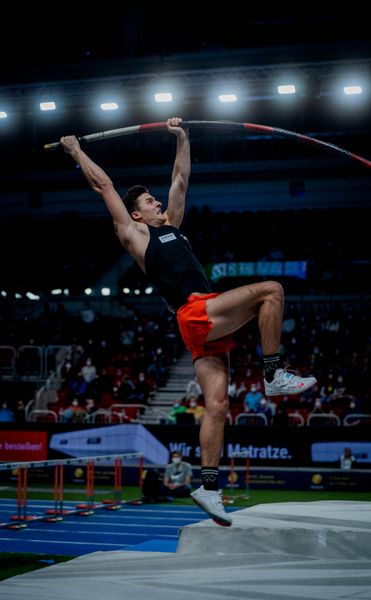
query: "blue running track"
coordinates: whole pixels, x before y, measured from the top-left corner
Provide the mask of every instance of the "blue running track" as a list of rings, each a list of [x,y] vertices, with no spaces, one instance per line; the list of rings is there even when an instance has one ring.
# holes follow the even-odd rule
[[[19,530],[0,529],[0,552],[23,552],[77,556],[97,551],[130,550],[175,552],[180,527],[207,519],[207,515],[196,506],[164,505],[145,504],[141,505],[127,505],[118,510],[97,509],[92,516],[67,515],[62,522],[52,523],[40,521],[29,522],[27,528]],[[12,515],[16,514],[16,503],[14,499],[0,499],[0,523],[9,523]],[[29,515],[43,515],[47,509],[54,509],[54,502],[30,500],[27,509]],[[74,509],[76,502],[64,502],[64,509]]]

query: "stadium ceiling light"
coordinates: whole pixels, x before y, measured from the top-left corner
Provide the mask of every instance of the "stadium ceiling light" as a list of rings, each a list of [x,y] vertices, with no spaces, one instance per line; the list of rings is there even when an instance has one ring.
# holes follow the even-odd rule
[[[110,296],[111,292],[111,289],[108,287],[103,287],[101,290],[101,295],[104,296]]]
[[[296,92],[296,90],[295,85],[289,84],[291,85],[281,85],[277,86],[278,93],[282,95],[289,94],[295,94]]]
[[[40,295],[35,294],[31,292],[27,292],[26,295],[27,298],[31,300],[40,300]]]
[[[104,111],[118,110],[119,106],[116,102],[105,102],[100,104],[100,108]]]
[[[55,110],[56,108],[56,103],[52,101],[48,101],[50,102],[42,102],[39,104],[41,112],[42,111],[48,111]]]
[[[232,103],[237,101],[237,96],[234,94],[222,94],[218,96],[219,101],[222,103]]]
[[[362,92],[362,87],[358,85],[354,85],[356,86],[344,86],[343,91],[345,95],[354,95],[361,94]]]
[[[84,291],[85,295],[91,295],[93,291],[92,288],[86,288]]]
[[[164,93],[156,93],[154,94],[154,98],[156,102],[171,102],[173,99],[173,97],[171,93],[167,92],[162,92]]]
[[[4,111],[0,111],[0,119],[4,119],[8,117],[8,114]]]

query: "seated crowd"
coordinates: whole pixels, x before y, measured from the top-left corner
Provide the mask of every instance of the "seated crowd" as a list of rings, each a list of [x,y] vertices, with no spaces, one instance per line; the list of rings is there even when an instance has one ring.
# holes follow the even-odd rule
[[[184,345],[178,333],[173,315],[167,311],[155,315],[141,314],[137,308],[126,318],[102,317],[85,306],[79,315],[71,316],[59,306],[55,313],[46,307],[42,315],[34,320],[25,316],[22,321],[2,323],[3,339],[8,343],[45,343],[49,335],[52,342],[67,343],[70,332],[74,331],[73,344],[68,345],[68,355],[59,357],[58,375],[61,381],[57,400],[44,407],[56,413],[62,422],[92,422],[93,416],[100,412],[103,421],[109,417],[111,422],[131,422],[143,416],[158,387],[165,386],[169,371],[184,351]],[[369,366],[371,341],[367,323],[371,322],[370,305],[366,304],[359,311],[349,304],[306,303],[298,304],[290,303],[286,306],[283,324],[281,351],[286,365],[293,365],[305,374],[314,373],[319,382],[302,395],[270,399],[264,396],[261,363],[262,352],[256,323],[249,323],[234,335],[235,346],[231,352],[231,378],[229,389],[230,409],[227,422],[231,424],[280,425],[308,423],[310,415],[333,415],[334,425],[338,417],[341,423],[350,415],[370,415],[371,372]],[[183,396],[171,407],[162,407],[166,423],[201,423],[204,409],[202,391],[197,381],[191,378]],[[0,420],[22,420],[25,416],[24,401],[21,406],[4,401],[0,413]],[[311,424],[331,424],[331,419],[311,419]],[[359,424],[357,418],[348,418],[347,424]],[[84,315],[89,309],[94,314],[92,319]]]
[[[262,380],[262,353],[256,321],[252,321],[234,335],[235,347],[231,352],[230,412],[228,423],[244,423],[241,413],[256,417],[256,424],[286,424],[293,413],[298,413],[297,423],[308,422],[309,415],[334,414],[343,422],[350,414],[371,414],[371,371],[368,364],[371,351],[371,303],[366,294],[371,262],[370,250],[365,243],[370,213],[368,208],[357,208],[357,236],[349,236],[350,208],[279,211],[213,212],[207,206],[200,209],[193,207],[185,214],[184,229],[203,264],[222,261],[308,261],[308,278],[303,280],[287,277],[283,283],[286,295],[296,294],[297,301],[286,302],[282,331],[281,354],[286,365],[294,365],[303,375],[314,374],[319,382],[300,397],[264,398]],[[132,414],[141,416],[158,388],[165,385],[170,370],[184,350],[174,315],[164,309],[152,315],[141,311],[141,297],[135,298],[135,304],[126,305],[124,295],[116,298],[124,317],[101,314],[86,301],[82,311],[71,315],[61,301],[54,309],[47,302],[35,317],[31,310],[18,308],[18,302],[1,294],[0,343],[2,348],[69,346],[69,354],[56,357],[58,376],[62,379],[57,402],[44,407],[56,411],[59,419],[68,422],[87,420],[99,410],[107,410],[114,405],[141,404]],[[47,293],[51,287],[69,286],[72,295],[95,281],[122,256],[122,249],[112,235],[110,220],[99,217],[86,219],[76,213],[65,213],[51,225],[25,217],[17,221],[17,234],[29,239],[30,256],[28,261],[5,262],[3,285],[16,292],[20,281],[24,288]],[[203,410],[203,398],[196,382],[173,407],[167,408],[168,422],[201,422]],[[0,420],[22,420],[28,398],[9,399],[5,397],[0,412]],[[123,277],[128,288],[142,290],[148,283],[136,268],[130,268]],[[17,356],[18,377],[32,376],[35,370],[29,353]],[[10,221],[3,221],[1,233],[4,255],[11,243],[14,227]],[[212,284],[216,292],[252,281],[226,278]],[[50,270],[43,258],[47,244],[58,247],[58,253],[53,250],[54,268]],[[332,294],[357,294],[356,300],[331,301]],[[246,236],[246,230],[266,232],[260,238]],[[131,414],[120,411],[119,421],[133,419]],[[208,231],[199,228],[206,215],[209,225]],[[99,234],[104,254],[95,242]],[[316,296],[316,300],[304,300],[305,295]],[[304,212],[306,228],[301,227]],[[57,246],[61,231],[64,237]],[[69,243],[64,239],[67,229]]]

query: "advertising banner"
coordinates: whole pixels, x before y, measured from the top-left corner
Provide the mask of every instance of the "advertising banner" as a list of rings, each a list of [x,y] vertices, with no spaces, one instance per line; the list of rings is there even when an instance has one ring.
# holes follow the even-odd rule
[[[10,462],[46,460],[48,453],[48,434],[44,431],[6,431],[2,430],[0,433],[0,462]]]

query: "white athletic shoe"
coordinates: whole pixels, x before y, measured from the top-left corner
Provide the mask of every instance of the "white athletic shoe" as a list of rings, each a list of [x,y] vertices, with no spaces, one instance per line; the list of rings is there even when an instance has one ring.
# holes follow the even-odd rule
[[[316,378],[312,376],[306,377],[302,377],[293,373],[292,373],[285,369],[280,368],[275,371],[273,381],[267,382],[264,378],[265,395],[268,396],[290,395],[299,394],[305,391],[316,383]]]
[[[203,485],[190,494],[196,504],[206,512],[217,524],[228,527],[232,525],[232,519],[225,511],[222,499],[222,495],[221,491],[205,490]]]

